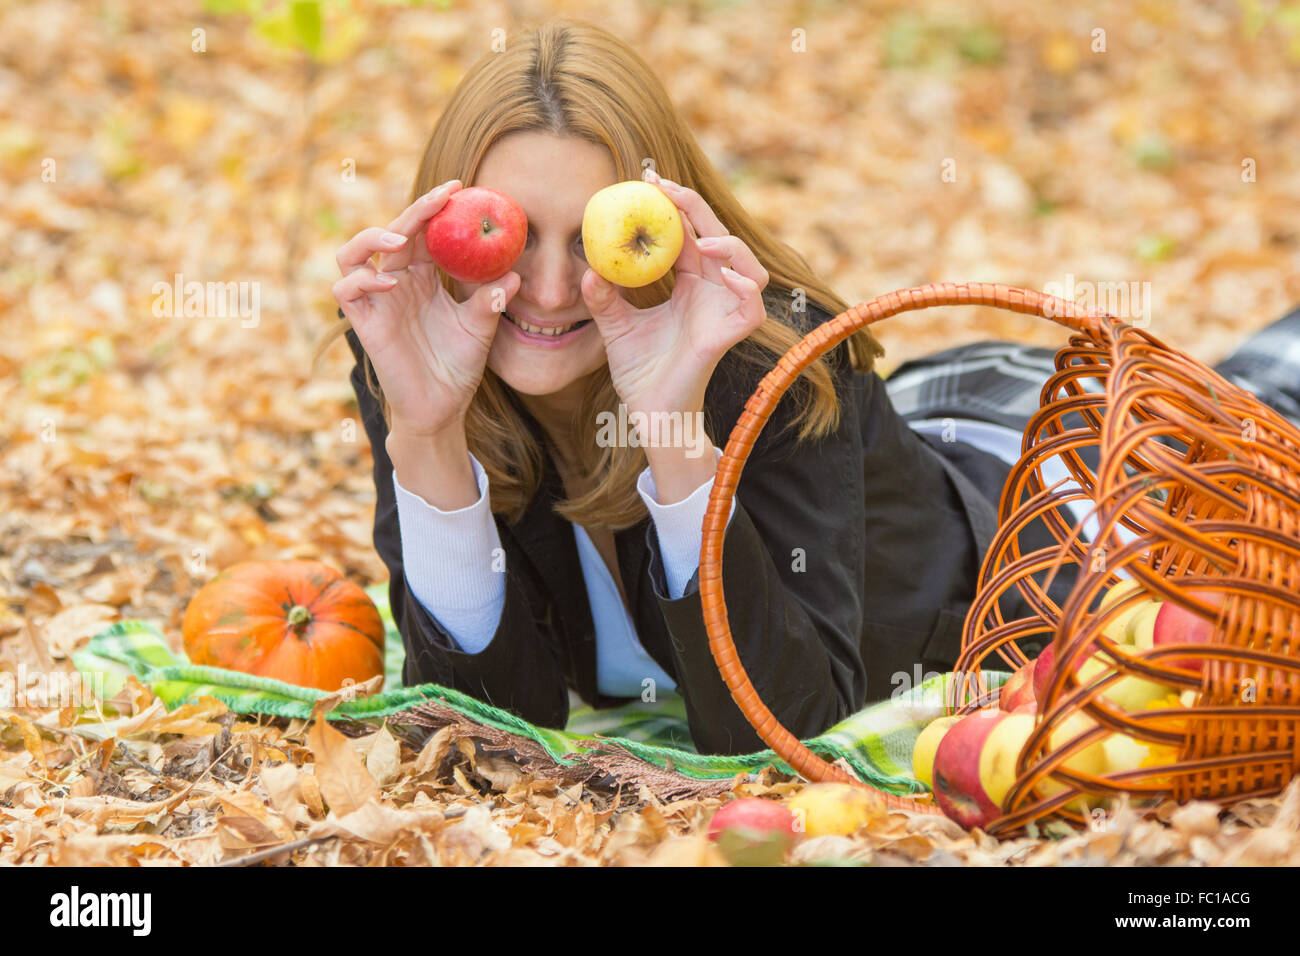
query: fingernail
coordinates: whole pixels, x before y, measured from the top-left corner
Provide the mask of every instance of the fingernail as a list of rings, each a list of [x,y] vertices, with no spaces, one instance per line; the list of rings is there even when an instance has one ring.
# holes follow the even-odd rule
[[[648,181],[653,182],[657,182],[662,179],[654,169],[647,167],[645,171],[645,175]]]
[[[707,249],[713,249],[718,248],[719,242],[716,237],[701,237],[696,240],[697,246]]]
[[[384,233],[381,237],[381,242],[386,245],[400,245],[405,243],[408,238],[404,235],[389,231]]]
[[[389,274],[377,273],[376,276],[376,280],[384,284],[389,285],[395,284],[397,282],[397,278]]]
[[[659,180],[659,184],[670,189],[678,189],[680,188],[679,184],[671,180],[660,177]]]

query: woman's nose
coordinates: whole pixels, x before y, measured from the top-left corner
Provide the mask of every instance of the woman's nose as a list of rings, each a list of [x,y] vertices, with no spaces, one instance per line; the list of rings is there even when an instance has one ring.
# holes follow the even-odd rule
[[[557,311],[572,305],[580,293],[579,276],[575,272],[571,258],[563,253],[539,248],[528,254],[525,268],[521,270],[522,285],[521,294],[539,308],[549,311]]]

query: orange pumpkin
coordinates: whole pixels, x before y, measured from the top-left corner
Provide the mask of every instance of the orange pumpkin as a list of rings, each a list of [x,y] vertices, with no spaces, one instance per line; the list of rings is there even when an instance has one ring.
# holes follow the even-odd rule
[[[186,608],[182,625],[184,647],[193,663],[230,669],[328,691],[340,689],[347,678],[359,683],[383,672],[385,630],[379,612],[364,590],[324,563],[309,560],[247,561],[228,567],[203,586]]]

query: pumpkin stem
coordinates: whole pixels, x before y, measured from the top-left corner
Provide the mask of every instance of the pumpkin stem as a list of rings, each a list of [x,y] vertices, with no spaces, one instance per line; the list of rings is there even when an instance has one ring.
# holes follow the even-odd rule
[[[303,626],[311,620],[311,615],[308,609],[301,605],[296,604],[289,610],[288,621],[290,626],[300,631]]]

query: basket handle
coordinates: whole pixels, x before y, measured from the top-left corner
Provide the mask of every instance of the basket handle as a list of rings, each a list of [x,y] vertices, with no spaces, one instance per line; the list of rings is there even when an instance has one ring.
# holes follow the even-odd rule
[[[731,503],[748,455],[779,400],[805,367],[859,329],[900,313],[934,307],[961,305],[990,306],[1048,318],[1076,332],[1109,338],[1107,331],[1114,319],[1068,301],[1031,290],[992,283],[940,283],[894,291],[851,308],[813,330],[787,352],[757,386],[736,423],[718,464],[703,522],[698,584],[709,646],[722,677],[740,710],[763,741],[805,780],[841,782],[877,791],[893,807],[928,813],[939,813],[935,805],[889,794],[860,782],[812,752],[782,725],[760,699],[738,657],[729,624],[722,582],[723,540]]]

